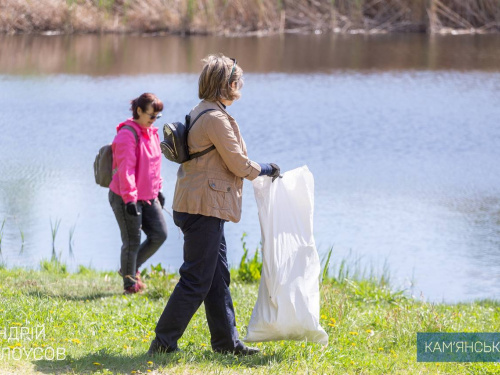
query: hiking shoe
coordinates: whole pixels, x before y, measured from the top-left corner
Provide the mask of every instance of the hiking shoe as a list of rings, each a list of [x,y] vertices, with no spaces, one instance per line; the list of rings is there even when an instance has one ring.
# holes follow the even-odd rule
[[[124,293],[122,293],[126,295],[131,294],[135,294],[140,292],[141,290],[139,287],[138,283],[136,283],[131,286],[124,288]]]
[[[223,354],[233,354],[239,356],[247,356],[256,354],[260,353],[260,349],[254,347],[250,347],[243,345],[241,345],[231,350],[225,349],[214,349],[215,352]]]
[[[178,348],[173,349],[164,346],[155,338],[151,343],[150,347],[147,353],[148,356],[153,356],[157,354],[164,354],[169,353],[180,352],[182,351]]]

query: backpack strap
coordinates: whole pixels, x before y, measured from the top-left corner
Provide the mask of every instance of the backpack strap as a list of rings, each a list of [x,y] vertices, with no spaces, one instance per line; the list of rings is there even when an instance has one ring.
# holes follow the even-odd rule
[[[191,160],[195,158],[197,158],[208,153],[216,148],[215,145],[213,145],[208,148],[202,151],[192,154],[189,155],[190,159]]]
[[[216,148],[214,144],[206,149],[196,153],[190,154],[189,157],[190,160],[197,158],[208,153]],[[192,123],[189,121],[190,122],[187,127],[188,132],[191,128],[200,117],[204,114],[211,111],[213,111],[216,109],[208,109],[203,111],[196,117]]]
[[[118,132],[123,129],[125,128],[131,131],[133,134],[136,141],[136,148],[137,146],[139,141],[138,136],[136,131],[133,127],[128,125],[125,125],[121,128],[120,128]],[[118,168],[116,168],[112,170],[112,177],[117,172]]]
[[[189,121],[189,123],[186,128],[188,132],[191,128],[202,115],[208,112],[216,110],[214,109],[207,109],[198,114],[198,115],[194,120],[193,122]],[[189,119],[190,121],[190,116],[187,116]]]
[[[136,131],[132,126],[128,125],[124,125],[120,130],[125,128],[131,131],[133,134],[136,141],[136,147],[138,143],[139,142],[137,133]]]

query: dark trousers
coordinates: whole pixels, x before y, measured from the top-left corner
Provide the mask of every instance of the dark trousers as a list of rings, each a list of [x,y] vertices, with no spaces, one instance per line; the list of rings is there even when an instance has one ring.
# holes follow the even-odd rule
[[[184,247],[183,251],[184,261],[179,271],[180,279],[173,291],[155,329],[156,337],[165,348],[176,349],[178,340],[184,332],[192,317],[204,301],[207,320],[211,335],[211,345],[214,350],[232,350],[243,345],[238,339],[234,310],[229,288],[230,282],[230,275],[228,267],[224,234],[224,221],[218,218],[177,212],[174,211],[173,218],[176,225],[180,227],[184,235]]]
[[[122,242],[121,255],[121,270],[124,280],[124,287],[126,288],[135,284],[135,275],[140,266],[150,258],[159,248],[167,238],[167,229],[161,206],[157,198],[151,202],[137,202],[137,208],[141,215],[139,216],[132,216],[126,212],[124,201],[121,197],[110,190],[109,193],[109,201],[114,213],[120,229]],[[145,241],[141,243],[141,228],[147,236]]]

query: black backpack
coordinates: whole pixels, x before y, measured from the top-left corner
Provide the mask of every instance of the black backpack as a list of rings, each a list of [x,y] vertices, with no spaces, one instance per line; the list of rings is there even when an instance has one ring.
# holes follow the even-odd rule
[[[201,156],[215,149],[214,145],[202,151],[190,155],[187,143],[187,138],[189,131],[195,123],[204,113],[215,110],[216,109],[209,109],[202,111],[191,123],[191,119],[190,115],[186,115],[185,125],[180,122],[168,123],[163,126],[164,141],[160,144],[162,152],[168,160],[181,164],[185,162]]]

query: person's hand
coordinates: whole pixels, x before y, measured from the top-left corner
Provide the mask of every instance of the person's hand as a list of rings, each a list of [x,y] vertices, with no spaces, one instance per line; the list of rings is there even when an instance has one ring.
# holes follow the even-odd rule
[[[164,208],[165,200],[165,198],[162,192],[160,192],[162,191],[158,192],[158,199],[162,209]]]
[[[273,183],[275,179],[279,177],[283,177],[280,174],[280,169],[278,165],[274,163],[270,163],[271,168],[272,166],[272,171],[270,175],[268,176],[272,177],[272,181]]]
[[[138,212],[137,206],[136,202],[130,202],[126,204],[126,211],[129,215],[134,216],[140,216],[140,212]]]

